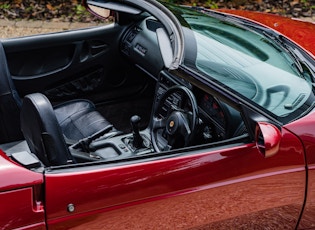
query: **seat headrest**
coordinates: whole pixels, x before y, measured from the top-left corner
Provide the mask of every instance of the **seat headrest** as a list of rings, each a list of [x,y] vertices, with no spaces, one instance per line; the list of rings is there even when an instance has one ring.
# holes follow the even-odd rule
[[[23,103],[21,109],[21,127],[24,137],[28,144],[31,151],[42,161],[45,166],[51,166],[62,165],[70,163],[74,161],[65,142],[62,132],[51,104],[45,95],[37,93],[27,95],[23,100]]]

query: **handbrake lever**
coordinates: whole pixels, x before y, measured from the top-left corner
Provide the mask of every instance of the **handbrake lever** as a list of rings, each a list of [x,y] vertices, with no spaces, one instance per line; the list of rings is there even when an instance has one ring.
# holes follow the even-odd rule
[[[90,145],[92,141],[100,137],[111,130],[113,127],[113,125],[109,125],[107,126],[101,130],[87,137],[80,140],[75,144],[72,147],[75,149],[81,148],[84,151],[89,153],[90,151],[89,145]]]

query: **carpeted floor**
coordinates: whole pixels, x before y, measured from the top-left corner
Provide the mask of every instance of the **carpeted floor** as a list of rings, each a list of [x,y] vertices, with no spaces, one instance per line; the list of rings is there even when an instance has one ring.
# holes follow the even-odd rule
[[[99,112],[119,130],[127,133],[131,132],[130,118],[134,115],[137,115],[141,117],[140,129],[145,129],[148,125],[150,120],[152,107],[153,103],[153,95],[146,95],[139,98],[135,98],[134,100],[130,100],[123,102],[117,103],[113,105],[104,105],[97,108]]]

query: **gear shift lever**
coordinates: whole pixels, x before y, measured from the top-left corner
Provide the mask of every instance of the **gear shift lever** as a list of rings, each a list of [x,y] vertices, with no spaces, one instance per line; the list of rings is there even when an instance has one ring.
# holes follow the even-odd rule
[[[131,117],[130,121],[132,129],[133,136],[133,140],[132,143],[135,148],[139,148],[143,147],[143,140],[139,132],[139,125],[141,118],[137,115],[135,115]]]

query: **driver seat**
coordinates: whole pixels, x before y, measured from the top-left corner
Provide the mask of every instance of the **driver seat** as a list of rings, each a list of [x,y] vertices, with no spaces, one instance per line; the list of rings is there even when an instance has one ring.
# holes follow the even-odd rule
[[[55,114],[53,107],[47,97],[40,93],[36,93],[25,96],[21,109],[20,117],[21,123],[21,129],[25,139],[32,153],[34,153],[45,166],[54,166],[70,164],[75,162],[75,161],[68,148],[62,133],[61,128]]]

